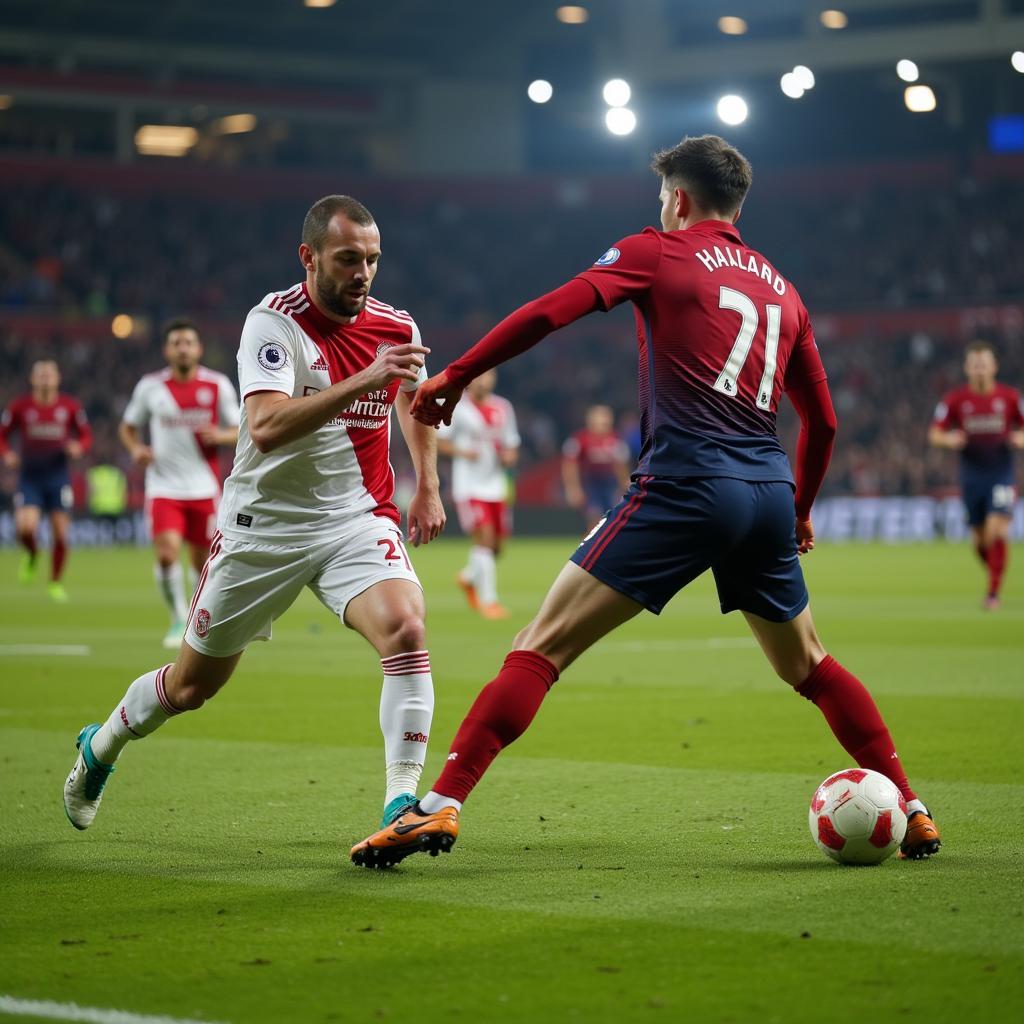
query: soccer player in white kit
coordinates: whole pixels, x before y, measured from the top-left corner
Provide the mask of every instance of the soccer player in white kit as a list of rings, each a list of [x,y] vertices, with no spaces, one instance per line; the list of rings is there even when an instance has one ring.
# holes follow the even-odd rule
[[[469,401],[456,406],[450,426],[442,425],[438,432],[438,451],[453,459],[452,492],[462,529],[472,540],[468,563],[458,574],[457,581],[472,608],[487,619],[507,619],[509,612],[499,603],[496,578],[496,559],[501,550],[503,541],[511,533],[507,472],[517,461],[520,441],[513,407],[507,400],[494,394],[496,371],[490,370],[470,382],[465,393]]]
[[[446,522],[438,491],[435,432],[409,416],[412,393],[425,377],[424,348],[412,317],[368,296],[381,254],[379,230],[367,208],[348,196],[328,196],[315,203],[304,220],[299,256],[307,273],[304,282],[267,296],[247,315],[237,358],[243,406],[235,463],[225,486],[211,552],[200,576],[177,661],[139,676],[102,725],[87,725],[78,736],[79,755],[63,789],[69,821],[81,830],[91,825],[116,758],[130,741],[147,736],[173,717],[199,708],[228,681],[250,641],[270,638],[272,624],[307,586],[346,625],[363,635],[380,654],[383,673],[380,718],[386,761],[385,820],[393,820],[412,802],[423,765],[434,703],[425,632],[423,594],[403,542],[389,457],[390,417],[394,406],[417,473],[417,490],[408,508],[408,536],[414,546],[434,540]]]
[[[217,447],[237,443],[240,406],[234,386],[226,375],[199,365],[204,350],[197,327],[189,319],[177,318],[164,325],[162,333],[166,369],[144,376],[136,385],[119,427],[119,437],[137,465],[145,467],[146,512],[156,559],[155,575],[158,587],[172,619],[162,645],[177,650],[183,637],[188,608],[184,590],[180,554],[183,539],[189,543],[191,567],[198,576],[208,555],[214,532],[221,487]],[[148,426],[150,443],[143,442],[141,431]]]

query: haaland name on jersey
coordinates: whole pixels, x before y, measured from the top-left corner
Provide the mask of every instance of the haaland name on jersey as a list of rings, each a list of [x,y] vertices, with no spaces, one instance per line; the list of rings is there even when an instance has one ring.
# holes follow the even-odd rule
[[[730,267],[746,271],[767,281],[780,297],[786,293],[786,283],[770,265],[763,261],[759,264],[756,256],[752,253],[745,257],[742,251],[727,246],[724,251],[718,246],[713,246],[713,253],[707,249],[700,250],[694,253],[710,273],[722,267]]]

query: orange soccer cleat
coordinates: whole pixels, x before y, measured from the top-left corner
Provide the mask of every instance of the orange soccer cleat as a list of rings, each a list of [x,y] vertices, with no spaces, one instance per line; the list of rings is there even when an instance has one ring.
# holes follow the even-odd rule
[[[939,832],[928,812],[916,811],[909,818],[905,837],[900,847],[899,858],[916,860],[925,859],[937,854],[941,846],[941,840]]]
[[[435,857],[440,852],[450,852],[458,836],[459,824],[459,811],[450,805],[433,814],[421,813],[418,802],[389,825],[365,839],[350,850],[350,858],[355,865],[370,868],[388,868],[414,853],[426,852]]]
[[[480,614],[485,618],[491,620],[503,620],[509,618],[511,613],[503,606],[496,602],[485,605],[480,608]]]
[[[475,586],[472,582],[466,579],[461,572],[456,576],[456,582],[465,595],[469,607],[474,611],[480,611],[480,603]]]

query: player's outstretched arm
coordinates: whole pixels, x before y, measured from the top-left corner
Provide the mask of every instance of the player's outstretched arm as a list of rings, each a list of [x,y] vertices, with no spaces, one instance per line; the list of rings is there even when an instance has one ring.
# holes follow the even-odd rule
[[[797,444],[795,500],[798,550],[801,555],[814,549],[814,535],[810,515],[814,500],[825,477],[832,454],[837,428],[837,420],[826,379],[789,386],[787,394],[802,422]]]
[[[941,426],[933,424],[929,430],[928,438],[930,446],[957,451],[962,450],[966,445],[967,438],[965,431],[958,429],[947,429]]]
[[[248,394],[245,399],[249,434],[257,448],[264,454],[314,432],[364,394],[385,388],[394,381],[416,381],[429,349],[421,345],[405,344],[387,348],[367,368],[313,395],[293,397],[278,391],[259,391]]]
[[[428,543],[441,534],[446,522],[446,518],[439,492],[437,465],[438,439],[434,429],[414,420],[410,413],[411,397],[410,392],[400,392],[396,404],[400,427],[411,455],[417,478],[417,489],[409,505],[407,516],[408,538],[414,547]]]
[[[421,422],[429,425],[450,424],[453,411],[468,383],[479,375],[528,350],[552,332],[594,311],[604,308],[596,289],[586,281],[573,279],[559,288],[519,308],[504,319],[468,351],[439,374],[426,381],[418,390],[411,409],[412,415]]]

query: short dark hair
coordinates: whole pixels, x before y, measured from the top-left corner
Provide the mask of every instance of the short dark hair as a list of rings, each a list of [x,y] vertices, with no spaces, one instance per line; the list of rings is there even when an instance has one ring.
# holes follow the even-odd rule
[[[375,223],[373,216],[367,208],[357,200],[347,195],[328,195],[318,200],[309,210],[304,219],[302,231],[302,242],[315,252],[321,251],[325,241],[329,224],[335,215],[340,213],[354,223],[363,226],[368,226]]]
[[[161,343],[166,345],[171,333],[180,330],[190,330],[194,331],[201,342],[201,336],[197,324],[192,320],[183,316],[179,316],[170,319],[164,322],[161,327]]]
[[[992,343],[982,339],[978,339],[971,342],[965,347],[964,354],[965,358],[971,354],[988,351],[996,358],[996,350]]]
[[[740,209],[752,182],[752,170],[749,161],[734,147],[717,135],[705,135],[697,137],[687,137],[675,146],[654,154],[651,166],[653,171],[673,186],[683,188],[691,194],[698,206],[709,212],[730,215]]]

